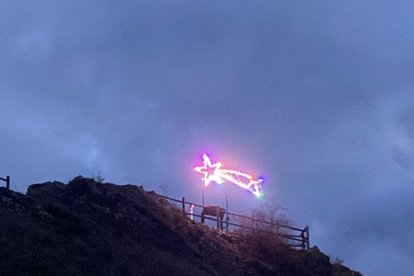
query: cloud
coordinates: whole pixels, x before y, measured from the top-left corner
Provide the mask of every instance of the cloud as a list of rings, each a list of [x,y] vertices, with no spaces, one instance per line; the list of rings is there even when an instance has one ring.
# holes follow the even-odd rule
[[[410,235],[412,226],[406,218],[410,218],[413,156],[412,91],[413,52],[412,3],[402,1],[399,5],[373,2],[321,3],[299,3],[179,2],[159,1],[147,3],[126,2],[120,5],[109,2],[79,2],[61,4],[15,2],[3,5],[0,15],[0,75],[1,173],[11,174],[17,189],[24,190],[29,183],[54,179],[67,180],[78,174],[92,176],[100,172],[106,180],[121,183],[130,182],[144,185],[147,189],[156,189],[163,184],[168,184],[171,195],[200,200],[199,179],[192,171],[204,151],[210,151],[217,160],[250,173],[265,176],[266,202],[281,204],[288,208],[288,215],[299,225],[311,224],[311,241],[367,275],[384,275],[395,264],[395,274],[405,274],[414,244],[405,238]],[[231,208],[238,208],[240,200],[249,208],[261,205],[232,189]],[[208,199],[223,197],[223,189],[208,190]]]

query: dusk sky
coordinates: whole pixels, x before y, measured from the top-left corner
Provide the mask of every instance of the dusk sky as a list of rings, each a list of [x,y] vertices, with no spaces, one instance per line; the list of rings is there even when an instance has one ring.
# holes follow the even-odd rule
[[[131,183],[176,197],[183,196],[200,203],[201,176],[192,170],[202,162],[202,153],[209,152],[213,161],[222,161],[226,166],[264,177],[264,196],[260,203],[250,194],[229,186],[230,211],[245,213],[261,205],[283,206],[296,227],[310,226],[311,243],[332,257],[345,260],[344,264],[367,275],[412,275],[414,268],[414,7],[413,1],[151,1],[0,1],[0,176],[12,176],[12,189],[24,193],[29,184],[55,180],[67,182],[77,175],[89,177],[100,175],[107,181],[119,184]],[[206,191],[206,203],[212,202],[224,187],[213,184]]]

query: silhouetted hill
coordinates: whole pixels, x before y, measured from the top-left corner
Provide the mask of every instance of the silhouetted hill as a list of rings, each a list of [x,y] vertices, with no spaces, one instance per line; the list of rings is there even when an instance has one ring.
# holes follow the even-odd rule
[[[184,216],[182,212],[152,192],[146,192],[140,187],[133,185],[120,186],[108,183],[102,184],[88,178],[76,177],[66,185],[59,182],[52,182],[30,185],[26,195],[0,188],[0,275],[199,275],[361,275],[341,265],[332,265],[328,257],[322,253],[315,247],[310,250],[294,250],[282,244],[276,248],[266,248],[278,257],[270,261],[266,259],[258,259],[249,255],[249,242],[237,233],[225,234],[201,224],[197,224]]]

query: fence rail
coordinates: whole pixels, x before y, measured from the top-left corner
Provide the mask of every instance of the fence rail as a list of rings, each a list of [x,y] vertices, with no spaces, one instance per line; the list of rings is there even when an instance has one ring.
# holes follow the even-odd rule
[[[307,226],[303,229],[273,222],[262,220],[256,218],[227,211],[228,210],[221,209],[220,212],[223,216],[219,218],[218,212],[216,218],[208,217],[194,213],[192,208],[196,207],[201,208],[203,211],[205,206],[198,204],[192,202],[186,201],[183,196],[181,200],[158,194],[161,197],[170,201],[178,203],[181,205],[182,212],[187,216],[194,220],[194,217],[201,218],[201,222],[205,219],[212,221],[216,221],[218,229],[223,229],[222,224],[224,223],[226,226],[226,231],[229,231],[229,227],[232,226],[238,228],[256,229],[254,225],[262,224],[268,225],[270,229],[276,228],[278,232],[266,231],[273,234],[277,235],[290,241],[296,243],[290,243],[290,246],[294,247],[298,247],[304,249],[310,249],[309,234],[309,227]],[[249,222],[248,225],[229,222],[229,216],[236,218],[240,221],[240,219]],[[288,231],[288,233],[281,233],[280,229]],[[257,230],[261,231],[265,231],[267,230],[259,229]],[[223,220],[224,215],[227,217]],[[190,212],[186,211],[190,208]]]

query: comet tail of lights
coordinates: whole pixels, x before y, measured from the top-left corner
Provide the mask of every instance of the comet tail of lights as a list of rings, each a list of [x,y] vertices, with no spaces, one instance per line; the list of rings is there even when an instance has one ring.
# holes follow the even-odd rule
[[[234,184],[244,189],[249,191],[257,197],[263,196],[261,185],[263,179],[259,178],[255,178],[248,174],[239,171],[226,169],[221,168],[222,163],[220,162],[213,164],[207,154],[203,154],[203,166],[195,167],[194,170],[204,175],[203,180],[204,185],[207,187],[211,181],[221,184],[225,182],[229,182]]]

